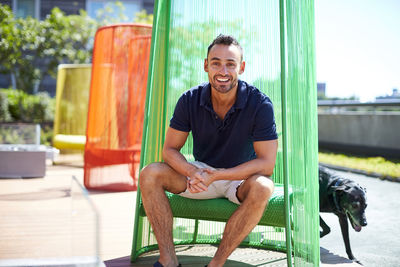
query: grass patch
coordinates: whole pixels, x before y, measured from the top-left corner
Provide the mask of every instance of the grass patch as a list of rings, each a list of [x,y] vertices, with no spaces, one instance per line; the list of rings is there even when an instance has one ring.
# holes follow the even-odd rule
[[[359,157],[348,155],[342,154],[338,154],[327,152],[319,152],[319,162],[327,164],[355,169],[363,171],[367,173],[374,173],[382,175],[382,177],[389,176],[395,178],[400,178],[400,163],[396,160],[388,160],[382,157]]]

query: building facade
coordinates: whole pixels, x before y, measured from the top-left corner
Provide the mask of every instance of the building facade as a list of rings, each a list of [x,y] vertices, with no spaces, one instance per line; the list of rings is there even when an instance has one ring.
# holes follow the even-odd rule
[[[14,14],[18,17],[25,17],[29,16],[43,20],[51,11],[55,7],[59,8],[68,15],[73,14],[79,14],[79,10],[83,9],[87,11],[89,15],[95,18],[96,12],[97,10],[105,7],[105,5],[115,3],[115,1],[105,0],[73,0],[69,1],[51,0],[0,0],[0,4],[5,4],[11,7]],[[153,13],[154,0],[119,0],[125,6],[125,14],[129,18],[133,18],[132,15],[139,11],[144,10],[151,14]]]

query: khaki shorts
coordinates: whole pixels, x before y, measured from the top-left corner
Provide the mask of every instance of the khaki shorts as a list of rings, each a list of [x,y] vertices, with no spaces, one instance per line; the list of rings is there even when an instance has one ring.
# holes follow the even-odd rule
[[[186,198],[197,199],[206,199],[223,198],[227,198],[232,202],[240,205],[241,204],[236,195],[237,189],[241,184],[245,180],[219,180],[210,184],[207,191],[205,191],[198,193],[192,193],[187,190],[179,194],[179,195]],[[206,168],[215,169],[202,162],[196,161],[192,162],[189,162],[199,168]]]

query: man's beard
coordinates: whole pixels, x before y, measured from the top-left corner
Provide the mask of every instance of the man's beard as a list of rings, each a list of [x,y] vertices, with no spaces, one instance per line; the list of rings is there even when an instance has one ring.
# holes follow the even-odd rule
[[[213,88],[217,91],[221,93],[227,93],[233,89],[237,84],[238,83],[237,80],[233,80],[232,77],[229,77],[230,80],[231,78],[231,82],[223,85],[217,83],[216,79],[214,75],[213,79],[210,79],[210,83],[212,88]]]

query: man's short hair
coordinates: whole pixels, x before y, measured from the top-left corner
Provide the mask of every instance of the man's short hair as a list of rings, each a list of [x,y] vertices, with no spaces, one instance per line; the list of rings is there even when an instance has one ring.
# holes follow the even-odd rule
[[[236,39],[233,36],[229,35],[219,34],[208,47],[207,55],[207,59],[211,48],[215,45],[216,45],[220,44],[229,46],[230,45],[234,45],[238,47],[241,53],[241,62],[243,59],[243,49]]]

